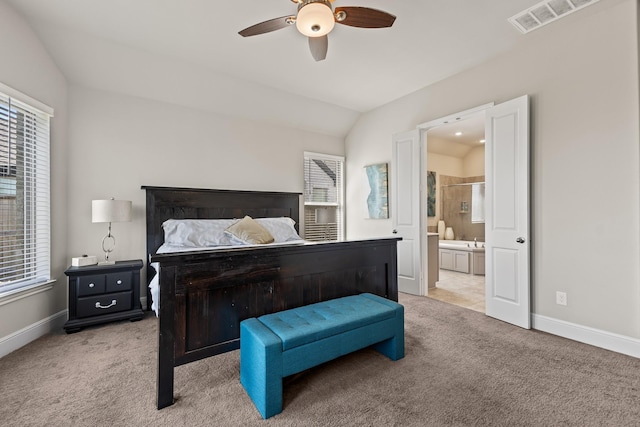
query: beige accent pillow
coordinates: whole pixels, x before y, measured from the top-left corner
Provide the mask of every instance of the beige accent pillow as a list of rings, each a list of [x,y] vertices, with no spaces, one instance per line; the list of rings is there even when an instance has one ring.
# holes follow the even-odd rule
[[[245,217],[227,228],[225,231],[237,239],[247,244],[266,244],[274,242],[274,238],[265,227],[261,225],[249,216],[245,216]]]

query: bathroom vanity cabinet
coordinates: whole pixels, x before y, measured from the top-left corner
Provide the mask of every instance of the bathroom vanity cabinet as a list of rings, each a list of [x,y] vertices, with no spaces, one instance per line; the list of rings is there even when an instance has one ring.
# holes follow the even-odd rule
[[[485,256],[484,252],[472,252],[464,250],[440,249],[440,268],[469,274],[470,273],[476,275],[485,275]]]

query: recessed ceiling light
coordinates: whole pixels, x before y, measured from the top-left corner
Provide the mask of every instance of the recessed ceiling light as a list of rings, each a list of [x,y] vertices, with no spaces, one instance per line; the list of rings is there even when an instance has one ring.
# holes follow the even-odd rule
[[[460,131],[459,131],[455,133],[455,136],[461,136],[463,133]]]

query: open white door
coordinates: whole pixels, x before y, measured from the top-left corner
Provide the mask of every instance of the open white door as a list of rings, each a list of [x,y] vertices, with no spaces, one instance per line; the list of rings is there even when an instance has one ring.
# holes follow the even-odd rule
[[[485,136],[486,140],[485,154],[486,194],[486,277],[486,314],[490,316],[527,329],[531,328],[530,299],[530,269],[529,192],[529,99],[527,95],[498,105],[486,110]]]
[[[403,239],[398,242],[398,291],[422,296],[423,292],[421,268],[423,261],[427,265],[427,260],[421,260],[422,249],[420,226],[420,209],[422,197],[420,187],[421,176],[420,171],[421,160],[420,130],[393,134],[392,192],[392,204],[391,211],[393,232]]]

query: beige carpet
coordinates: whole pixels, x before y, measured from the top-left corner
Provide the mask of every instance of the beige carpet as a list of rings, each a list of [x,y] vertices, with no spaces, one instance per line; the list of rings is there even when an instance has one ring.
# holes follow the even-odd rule
[[[406,357],[394,363],[370,349],[360,351],[288,379],[285,384],[284,412],[264,422],[239,383],[239,352],[235,351],[176,368],[176,404],[160,411],[155,410],[156,319],[148,316],[141,322],[121,322],[89,328],[72,335],[61,333],[46,336],[0,360],[0,426],[392,426],[640,426],[640,360],[535,331],[527,331],[487,317],[480,313],[426,298],[401,295],[400,301],[406,308]]]

